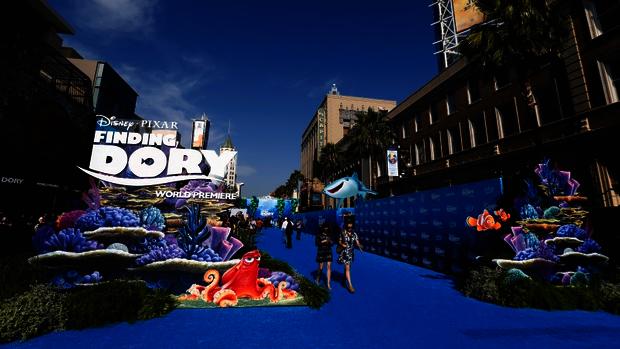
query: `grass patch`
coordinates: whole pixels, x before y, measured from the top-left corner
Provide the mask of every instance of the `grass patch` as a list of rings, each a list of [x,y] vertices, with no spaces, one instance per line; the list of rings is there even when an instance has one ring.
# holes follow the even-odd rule
[[[593,279],[589,285],[575,286],[556,286],[544,281],[529,279],[512,279],[507,276],[507,272],[484,267],[470,271],[456,282],[456,288],[468,297],[495,304],[512,307],[527,307],[548,310],[572,310],[576,309],[593,311],[602,310],[615,314],[620,314],[620,283],[615,283]]]
[[[0,305],[0,342],[8,342],[20,339],[24,340],[50,332],[71,329],[78,329],[103,325],[116,322],[125,321],[132,322],[161,316],[173,310],[177,306],[177,301],[167,293],[149,289],[145,282],[116,280],[96,285],[67,290],[60,290],[51,286],[40,284],[35,286],[19,295],[3,301]]]

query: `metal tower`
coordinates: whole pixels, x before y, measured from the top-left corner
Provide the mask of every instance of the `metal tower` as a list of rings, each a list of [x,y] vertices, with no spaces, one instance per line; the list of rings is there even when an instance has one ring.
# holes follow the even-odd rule
[[[454,15],[453,0],[438,0],[435,2],[428,6],[430,7],[437,6],[437,21],[436,21],[430,25],[439,26],[437,32],[440,39],[432,44],[439,46],[439,50],[434,54],[441,54],[441,64],[443,69],[447,68],[460,55],[456,49],[459,42],[459,34],[457,33]]]

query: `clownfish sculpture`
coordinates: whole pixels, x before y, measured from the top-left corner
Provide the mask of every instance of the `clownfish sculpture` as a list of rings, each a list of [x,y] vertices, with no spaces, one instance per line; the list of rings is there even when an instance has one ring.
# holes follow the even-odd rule
[[[476,227],[477,231],[496,230],[501,229],[501,224],[495,221],[495,218],[485,209],[483,213],[479,215],[477,219],[471,216],[466,218],[466,224],[471,227]]]
[[[506,212],[501,208],[493,212],[502,222],[505,222],[509,220],[511,216],[510,215],[510,214]]]

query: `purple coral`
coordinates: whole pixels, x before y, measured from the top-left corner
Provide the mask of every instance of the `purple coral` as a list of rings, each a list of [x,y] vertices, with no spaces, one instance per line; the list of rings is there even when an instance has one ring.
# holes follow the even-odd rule
[[[513,250],[516,253],[520,252],[528,248],[534,248],[538,247],[539,241],[537,237],[534,234],[524,231],[522,227],[511,227],[512,234],[509,234],[504,237],[504,240]]]
[[[83,252],[103,248],[103,246],[94,241],[86,239],[79,229],[69,228],[62,230],[56,234],[51,235],[43,244],[43,252],[61,251],[72,252]]]
[[[209,181],[199,180],[190,180],[185,186],[180,189],[181,192],[200,192],[205,193],[222,192],[223,188],[222,186],[219,186],[214,183]],[[187,204],[187,198],[181,198],[176,201],[175,206],[176,208],[180,208]]]
[[[237,239],[233,237],[229,237],[231,229],[226,227],[209,227],[211,234],[207,240],[206,239],[205,245],[215,251],[224,260],[229,260],[237,251],[243,247],[243,243]]]
[[[550,159],[546,159],[535,168],[535,173],[540,177],[541,182],[548,190],[552,196],[561,195],[575,195],[580,185],[579,182],[571,178],[571,173],[567,171],[561,171],[557,170],[552,167]]]
[[[80,217],[86,213],[85,211],[81,210],[72,210],[74,211],[65,212],[58,216],[56,222],[56,229],[61,230],[67,228],[74,228],[77,221]]]
[[[283,281],[287,282],[287,289],[298,291],[299,287],[299,285],[292,276],[289,275],[283,272],[278,271],[274,271],[268,279],[275,287],[278,287],[279,283]]]

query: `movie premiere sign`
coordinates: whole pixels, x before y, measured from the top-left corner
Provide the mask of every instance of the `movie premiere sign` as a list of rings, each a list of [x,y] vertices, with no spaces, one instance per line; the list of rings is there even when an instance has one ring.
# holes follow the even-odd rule
[[[398,158],[397,151],[395,150],[387,150],[387,162],[388,176],[392,177],[396,177],[399,176],[398,169]]]
[[[127,120],[97,115],[97,121],[90,161],[88,169],[77,166],[87,174],[105,182],[126,186],[148,186],[188,180],[208,180],[219,183],[225,178],[227,165],[236,155],[237,151],[224,151],[218,154],[213,150],[179,148],[177,140],[178,126],[176,122],[152,120]]]

